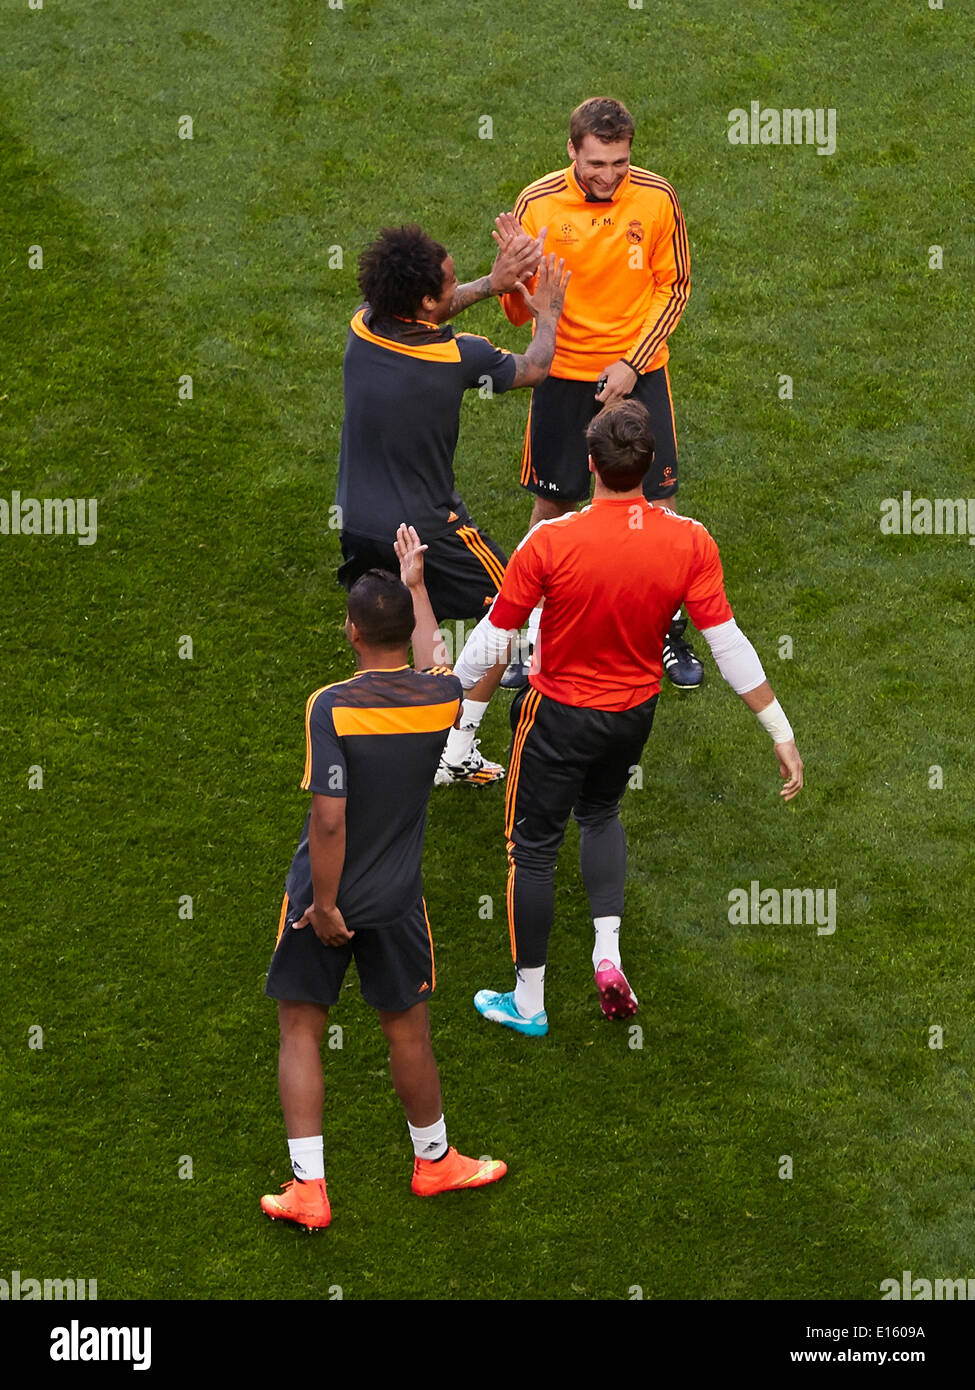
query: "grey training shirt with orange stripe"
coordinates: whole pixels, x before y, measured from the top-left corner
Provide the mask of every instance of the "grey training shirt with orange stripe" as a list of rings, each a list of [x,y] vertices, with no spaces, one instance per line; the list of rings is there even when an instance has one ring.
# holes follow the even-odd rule
[[[306,762],[302,788],[321,795],[346,798],[346,852],[336,903],[350,930],[393,925],[422,897],[421,863],[427,808],[440,756],[464,694],[459,680],[448,668],[437,667],[423,673],[406,666],[398,669],[361,671],[349,680],[321,688],[310,696],[306,708]],[[288,876],[286,889],[292,917],[300,916],[314,900],[308,838],[309,815]]]
[[[341,509],[341,530],[391,543],[401,522],[414,525],[425,542],[447,529],[456,498],[453,465],[464,391],[478,388],[501,394],[511,388],[516,371],[515,358],[476,334],[455,333],[449,325],[376,317],[368,304],[356,313],[350,327],[343,367],[345,404],[336,503]]]

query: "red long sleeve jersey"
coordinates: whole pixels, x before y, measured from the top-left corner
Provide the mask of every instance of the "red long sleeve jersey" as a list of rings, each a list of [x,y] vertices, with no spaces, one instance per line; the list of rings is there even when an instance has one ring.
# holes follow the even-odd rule
[[[530,684],[542,694],[564,704],[606,710],[627,710],[655,695],[661,686],[663,642],[675,611],[682,602],[700,632],[734,617],[725,593],[723,572],[716,543],[700,522],[651,505],[644,498],[597,498],[582,510],[538,523],[523,539],[511,557],[489,617],[493,627],[519,629],[531,611],[544,598],[539,635],[533,655]]]
[[[679,321],[690,292],[688,241],[683,216],[674,189],[657,174],[631,166],[610,201],[590,201],[572,166],[532,183],[520,195],[513,211],[526,232],[536,237],[543,226],[549,227],[543,251],[564,259],[572,274],[558,330],[551,376],[595,381],[607,366],[622,358],[640,374],[662,367],[669,358],[667,339]],[[524,324],[531,317],[519,292],[500,297],[506,315],[513,324]]]

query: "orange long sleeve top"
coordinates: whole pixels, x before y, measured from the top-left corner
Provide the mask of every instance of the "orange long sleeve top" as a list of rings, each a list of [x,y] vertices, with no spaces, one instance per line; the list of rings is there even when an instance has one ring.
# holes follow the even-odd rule
[[[577,178],[574,165],[533,182],[520,195],[513,211],[526,232],[535,237],[545,225],[549,227],[543,251],[564,259],[572,274],[558,330],[551,376],[595,381],[607,366],[622,358],[641,375],[664,365],[669,357],[667,339],[679,321],[690,292],[689,248],[683,216],[674,190],[661,176],[631,165],[610,201],[591,201]],[[500,296],[503,310],[512,324],[525,324],[531,316],[519,292]]]

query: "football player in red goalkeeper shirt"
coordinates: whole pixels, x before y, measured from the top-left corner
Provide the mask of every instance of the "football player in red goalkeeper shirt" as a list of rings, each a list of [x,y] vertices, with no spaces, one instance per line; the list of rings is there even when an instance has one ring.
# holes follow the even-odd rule
[[[554,869],[569,815],[579,823],[582,872],[595,930],[593,965],[603,1013],[614,1019],[634,1014],[638,1002],[622,969],[618,939],[624,903],[626,839],[619,815],[621,800],[650,732],[661,681],[663,643],[675,608],[682,602],[708,643],[719,670],[770,735],[788,801],[803,786],[803,765],[788,721],[772,691],[753,646],[738,627],[727,598],[717,546],[703,524],[674,513],[666,501],[646,499],[642,483],[653,456],[653,437],[646,408],[634,399],[605,407],[592,421],[586,435],[595,488],[591,506],[535,525],[511,556],[499,596],[466,645],[454,669],[466,690],[503,655],[530,611],[545,597],[530,681],[511,706],[513,742],[506,792],[505,830],[509,860],[507,904],[516,982],[513,992],[478,991],[474,1002],[482,1016],[531,1036],[549,1031],[544,1004],[544,974],[554,909]]]

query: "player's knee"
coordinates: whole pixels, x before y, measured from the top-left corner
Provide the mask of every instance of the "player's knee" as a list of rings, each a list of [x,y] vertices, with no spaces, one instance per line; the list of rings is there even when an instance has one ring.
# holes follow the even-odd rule
[[[283,1047],[309,1037],[319,1045],[323,1039],[328,1017],[328,1008],[305,1001],[279,1000],[278,1009],[280,1042]]]
[[[404,1010],[379,1011],[380,1024],[391,1052],[398,1047],[431,1046],[431,1032],[429,1008],[424,1001]]]
[[[520,874],[526,878],[545,878],[554,874],[560,845],[539,847],[539,846],[515,845],[510,852],[510,858],[515,867],[516,877]]]
[[[573,811],[574,818],[581,829],[597,829],[619,819],[621,801],[617,800],[610,803],[599,803],[580,800]]]

